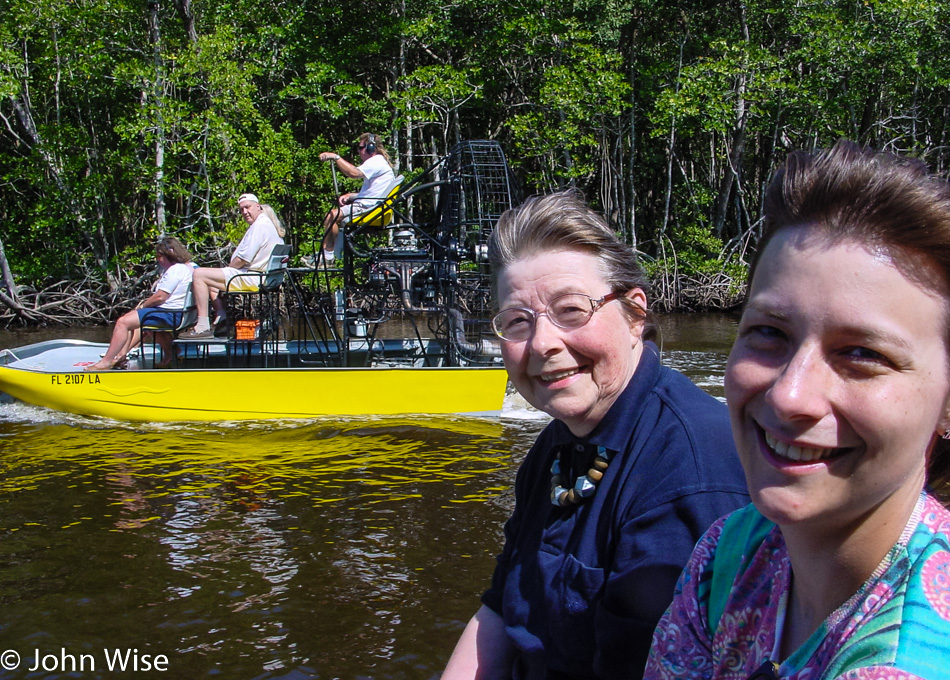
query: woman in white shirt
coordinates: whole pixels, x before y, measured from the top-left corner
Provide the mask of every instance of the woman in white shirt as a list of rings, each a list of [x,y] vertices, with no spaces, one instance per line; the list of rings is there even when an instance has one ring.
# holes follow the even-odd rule
[[[323,256],[326,263],[332,262],[341,251],[341,243],[338,238],[339,228],[344,218],[350,219],[376,206],[392,188],[395,178],[391,160],[378,135],[370,133],[364,133],[359,137],[358,148],[361,164],[357,166],[333,152],[324,152],[320,154],[320,161],[333,161],[345,176],[354,179],[362,179],[363,183],[359,192],[346,193],[337,198],[338,205],[329,211],[324,220]]]
[[[85,368],[89,372],[123,367],[127,354],[139,340],[143,316],[148,315],[149,324],[163,324],[175,329],[180,322],[188,289],[191,285],[194,268],[188,250],[175,238],[167,237],[160,240],[155,246],[156,258],[163,273],[149,297],[140,302],[136,307],[119,318],[115,325],[109,346],[101,360]],[[157,337],[165,359],[158,365],[167,365],[170,358],[171,338],[162,333]]]

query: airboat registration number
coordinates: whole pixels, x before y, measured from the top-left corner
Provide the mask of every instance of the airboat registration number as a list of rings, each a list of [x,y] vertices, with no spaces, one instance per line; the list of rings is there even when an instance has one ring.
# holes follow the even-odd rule
[[[100,375],[81,373],[79,374],[51,375],[51,385],[65,385],[100,384]]]

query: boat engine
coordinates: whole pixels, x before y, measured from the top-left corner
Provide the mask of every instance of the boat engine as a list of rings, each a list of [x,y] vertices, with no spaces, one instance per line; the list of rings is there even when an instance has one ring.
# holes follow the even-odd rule
[[[319,314],[323,322],[307,324],[315,346],[337,348],[336,357],[318,357],[327,365],[366,365],[403,360],[416,365],[472,366],[500,364],[500,345],[490,326],[490,273],[487,260],[488,240],[501,213],[521,202],[504,154],[497,141],[481,140],[458,143],[447,155],[410,182],[404,183],[388,205],[394,217],[387,227],[362,230],[349,234],[341,269],[342,285],[330,275],[314,277],[317,287],[336,288],[332,295],[322,291],[318,299],[345,299],[345,304]]]

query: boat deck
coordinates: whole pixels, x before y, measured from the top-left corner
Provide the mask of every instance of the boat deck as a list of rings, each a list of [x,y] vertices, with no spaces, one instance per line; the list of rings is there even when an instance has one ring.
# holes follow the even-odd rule
[[[25,346],[20,348],[0,350],[0,365],[27,370],[48,373],[63,373],[81,371],[87,366],[96,363],[101,357],[107,347],[105,343],[94,343],[78,340],[52,340]]]
[[[223,339],[175,342],[181,354],[171,368],[200,370],[258,368],[337,368],[344,367],[361,368],[442,367],[442,348],[438,343],[401,340],[350,341],[344,357],[335,343],[325,343],[292,341],[276,343],[264,348],[261,344]],[[101,359],[108,345],[80,340],[63,339],[46,341],[13,349],[0,349],[0,365],[42,373],[62,373],[79,372]],[[130,358],[128,370],[166,370],[154,367],[157,350],[147,344],[134,351]],[[500,358],[488,365],[501,367]]]

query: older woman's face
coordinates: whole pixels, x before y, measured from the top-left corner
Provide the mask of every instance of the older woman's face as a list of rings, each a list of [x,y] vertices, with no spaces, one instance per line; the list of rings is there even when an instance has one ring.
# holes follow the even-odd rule
[[[846,535],[860,526],[882,529],[877,534],[900,533],[924,484],[927,454],[937,434],[947,426],[946,412],[950,387],[946,340],[947,318],[942,298],[905,277],[886,254],[873,253],[853,242],[830,244],[807,228],[785,229],[773,236],[759,262],[726,371],[725,388],[734,434],[753,500],[762,514],[779,524],[813,527],[824,536]],[[935,268],[929,279],[942,281]]]
[[[622,312],[621,302],[610,302],[597,311],[585,326],[569,330],[557,327],[545,316],[538,317],[533,332],[524,342],[502,342],[502,355],[511,381],[524,398],[533,406],[562,421],[579,437],[588,434],[603,417],[633,375],[642,351],[642,321],[633,322]],[[523,307],[540,314],[551,300],[567,293],[581,293],[597,300],[612,291],[599,269],[597,257],[572,250],[540,254],[517,261],[500,273],[498,281],[499,308]],[[636,289],[627,295],[646,309],[646,300],[642,291]]]

